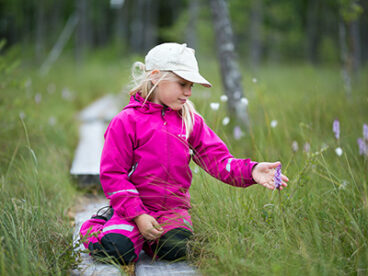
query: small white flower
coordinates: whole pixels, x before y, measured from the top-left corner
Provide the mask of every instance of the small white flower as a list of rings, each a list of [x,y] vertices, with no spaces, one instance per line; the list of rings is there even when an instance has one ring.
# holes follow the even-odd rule
[[[196,175],[199,171],[199,170],[198,166],[195,166],[194,168],[194,172]]]
[[[226,95],[222,95],[220,98],[221,102],[227,102],[228,101],[228,97]]]
[[[304,145],[304,150],[307,154],[310,150],[310,145],[307,141]]]
[[[247,106],[248,104],[248,99],[244,97],[242,99],[241,97],[241,102],[242,104]]]
[[[39,93],[38,92],[35,96],[35,100],[36,104],[39,104],[40,103],[42,99],[42,95]]]
[[[234,138],[237,140],[241,139],[244,135],[244,133],[243,132],[239,126],[235,126],[233,132]]]
[[[54,83],[50,83],[47,88],[47,90],[49,94],[53,94],[54,93],[56,89],[56,85]]]
[[[74,96],[72,92],[67,88],[63,88],[62,93],[61,91],[62,95],[62,98],[68,101],[72,101],[74,98]]]
[[[335,149],[336,154],[339,156],[341,156],[343,154],[343,150],[339,147]]]
[[[294,152],[298,151],[299,148],[298,145],[297,141],[293,141],[292,144],[292,149]]]
[[[345,190],[345,189],[348,184],[349,183],[345,180],[343,180],[339,187],[340,191],[341,189]]]
[[[270,124],[272,128],[275,128],[277,126],[278,122],[277,120],[272,120]]]
[[[26,118],[25,117],[25,113],[23,111],[19,113],[19,117],[22,119]]]
[[[56,118],[53,116],[51,116],[48,121],[49,125],[54,126],[56,123]]]
[[[212,110],[217,111],[219,109],[220,105],[220,104],[216,102],[212,102],[211,104],[210,102],[210,106]]]
[[[252,78],[252,82],[255,83],[257,83],[257,79],[256,78]]]
[[[230,118],[229,117],[225,117],[222,121],[222,123],[224,126],[229,124],[230,120]]]

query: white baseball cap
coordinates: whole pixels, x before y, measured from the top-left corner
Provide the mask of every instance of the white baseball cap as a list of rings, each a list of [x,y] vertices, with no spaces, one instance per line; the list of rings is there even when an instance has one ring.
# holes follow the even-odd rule
[[[164,43],[154,47],[149,51],[145,57],[145,62],[146,70],[149,71],[157,69],[164,71],[171,71],[179,76],[184,79],[191,82],[200,84],[206,87],[211,87],[212,85],[204,78],[200,75],[197,61],[195,57],[195,53],[194,49],[187,47],[187,44],[169,43]]]

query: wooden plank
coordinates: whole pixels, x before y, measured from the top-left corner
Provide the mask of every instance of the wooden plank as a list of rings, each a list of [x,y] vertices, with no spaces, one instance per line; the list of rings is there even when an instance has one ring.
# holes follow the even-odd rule
[[[101,155],[104,142],[104,138],[103,136],[106,128],[106,124],[101,121],[93,121],[88,123],[83,123],[80,127],[80,140],[76,150],[73,162],[71,168],[70,172],[72,176],[77,177],[82,181],[98,181],[99,175],[99,168]]]
[[[135,275],[138,276],[173,276],[171,275],[189,276],[200,275],[198,271],[194,267],[189,265],[187,262],[183,261],[178,262],[160,261],[154,261],[142,251],[139,256],[139,260],[136,264]]]
[[[119,266],[117,265],[105,264],[96,262],[88,253],[82,252],[80,255],[81,262],[76,269],[72,270],[71,275],[76,276],[118,276],[123,275]],[[100,208],[108,205],[108,200],[99,196],[98,198],[94,198],[90,202],[79,204],[78,209],[75,216],[75,229],[73,239],[76,245],[79,241],[79,232],[82,225],[86,220],[90,219],[92,215],[96,214],[97,210]],[[74,251],[78,252],[85,249],[81,243]]]
[[[98,120],[109,122],[119,111],[119,104],[121,100],[118,96],[111,95],[107,95],[99,99],[87,107],[79,113],[78,118],[83,122],[88,122]]]

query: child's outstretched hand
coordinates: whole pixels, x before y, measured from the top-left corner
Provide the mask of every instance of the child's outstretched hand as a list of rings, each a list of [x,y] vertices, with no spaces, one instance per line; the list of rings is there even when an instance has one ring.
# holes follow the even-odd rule
[[[253,179],[259,184],[269,189],[275,190],[275,174],[276,168],[282,163],[278,162],[271,163],[267,162],[261,162],[256,165],[253,169],[252,174]],[[281,190],[288,185],[285,183],[289,181],[289,180],[285,175],[281,174],[281,184],[279,188]]]
[[[162,234],[163,233],[163,229],[159,224],[155,218],[147,214],[143,214],[133,219],[134,220],[138,227],[140,232],[143,236],[145,238],[148,240],[155,240],[159,238]]]

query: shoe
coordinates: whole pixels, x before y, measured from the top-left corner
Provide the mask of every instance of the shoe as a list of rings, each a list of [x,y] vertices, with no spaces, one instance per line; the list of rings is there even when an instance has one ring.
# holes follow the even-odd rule
[[[92,216],[91,218],[94,219],[102,219],[106,221],[108,221],[113,215],[114,211],[112,207],[110,206],[105,206],[101,208],[97,211],[97,214]]]

